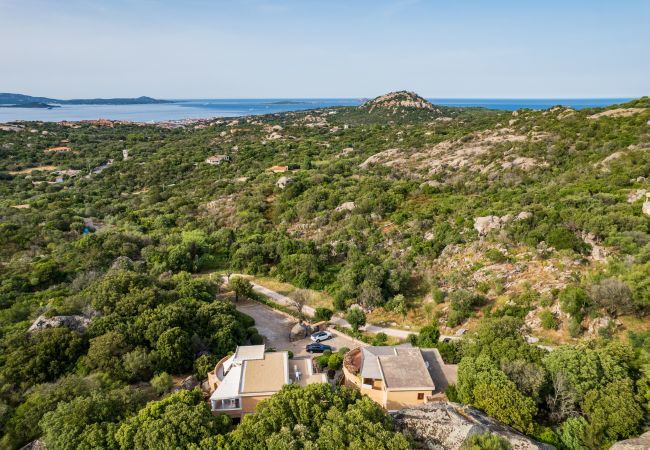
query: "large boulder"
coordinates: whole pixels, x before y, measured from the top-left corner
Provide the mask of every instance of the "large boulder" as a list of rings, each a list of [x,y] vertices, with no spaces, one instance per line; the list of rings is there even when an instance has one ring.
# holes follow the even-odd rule
[[[300,322],[295,324],[292,328],[290,332],[290,341],[295,341],[303,339],[311,335],[312,329],[310,326],[303,322]]]
[[[293,179],[290,178],[286,176],[282,176],[277,180],[276,185],[278,188],[283,189],[293,182]]]
[[[35,320],[29,328],[27,332],[32,332],[39,331],[44,329],[65,326],[75,331],[84,332],[90,323],[90,319],[80,315],[46,317],[42,315]]]
[[[451,450],[458,450],[469,436],[489,432],[506,439],[511,445],[514,450],[551,450],[555,447],[534,441],[516,430],[493,419],[473,408],[449,402],[437,402],[423,405],[419,407],[407,408],[400,410],[393,414],[397,429],[401,432],[415,440],[419,447],[432,449]]]
[[[497,216],[485,216],[483,217],[478,217],[474,219],[474,229],[478,232],[479,236],[486,236],[490,231],[497,230],[501,229],[502,223],[501,218]]]
[[[642,208],[642,212],[647,215],[650,215],[650,201],[646,201],[643,205]]]
[[[355,210],[356,206],[355,202],[345,202],[338,206],[338,207],[334,210],[338,212],[345,211],[350,211]]]
[[[636,438],[629,439],[617,442],[609,450],[645,450],[650,449],[650,432],[647,432]]]

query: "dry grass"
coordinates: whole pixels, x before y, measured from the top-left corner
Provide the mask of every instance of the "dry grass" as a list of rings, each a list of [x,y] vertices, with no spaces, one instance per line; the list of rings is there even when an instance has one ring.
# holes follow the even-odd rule
[[[282,282],[276,279],[268,277],[263,277],[245,276],[250,280],[269,289],[273,290],[283,295],[290,296],[291,293],[299,289],[291,284]],[[333,298],[324,292],[308,289],[304,289],[310,293],[307,305],[316,308],[321,307],[333,309]]]
[[[49,165],[45,165],[43,166],[39,166],[25,169],[18,171],[12,171],[8,172],[10,175],[29,174],[35,171],[53,171],[58,169],[58,167],[56,166]]]

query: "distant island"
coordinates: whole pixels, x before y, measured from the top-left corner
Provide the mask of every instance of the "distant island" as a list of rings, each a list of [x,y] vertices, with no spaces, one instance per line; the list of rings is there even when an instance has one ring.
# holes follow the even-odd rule
[[[53,108],[62,105],[130,105],[151,104],[172,103],[172,101],[155,99],[150,97],[144,96],[133,98],[111,98],[105,99],[101,98],[89,99],[74,99],[66,100],[42,97],[35,97],[27,95],[11,93],[0,93],[0,107],[37,108]]]
[[[275,101],[268,104],[275,105],[291,105],[308,104],[312,102],[303,101],[287,100],[286,100],[283,100],[279,101]]]
[[[61,105],[52,104],[41,102],[25,102],[27,103],[13,104],[4,105],[6,104],[0,104],[0,107],[13,108],[37,108],[48,109],[59,108]]]

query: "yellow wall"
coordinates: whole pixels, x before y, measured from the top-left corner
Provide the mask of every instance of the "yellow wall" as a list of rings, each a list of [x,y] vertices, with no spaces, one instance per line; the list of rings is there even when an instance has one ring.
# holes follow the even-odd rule
[[[425,403],[427,395],[431,395],[433,393],[430,391],[387,391],[387,400],[385,406],[386,410],[397,410],[405,407],[419,405]],[[424,394],[424,398],[418,401],[418,394],[420,393]]]
[[[361,388],[360,390],[362,394],[366,395],[379,404],[383,407],[385,407],[385,391],[381,390],[370,389],[362,387]]]
[[[265,396],[260,396],[242,397],[242,414],[253,413],[257,404],[261,401],[269,398],[271,396],[267,395]]]

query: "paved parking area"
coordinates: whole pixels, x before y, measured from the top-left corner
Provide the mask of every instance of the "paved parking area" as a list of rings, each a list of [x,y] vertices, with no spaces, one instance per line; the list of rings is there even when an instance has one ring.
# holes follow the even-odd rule
[[[297,322],[297,320],[258,302],[242,299],[235,305],[237,310],[252,317],[256,322],[255,326],[261,335],[265,337],[267,346],[280,350],[289,350],[293,352],[295,356],[308,355],[304,347],[312,341],[308,338],[292,342],[289,339],[291,329]],[[332,346],[335,351],[345,347],[352,349],[360,345],[357,342],[344,335],[338,335],[334,334],[332,339],[322,342],[325,344]]]

